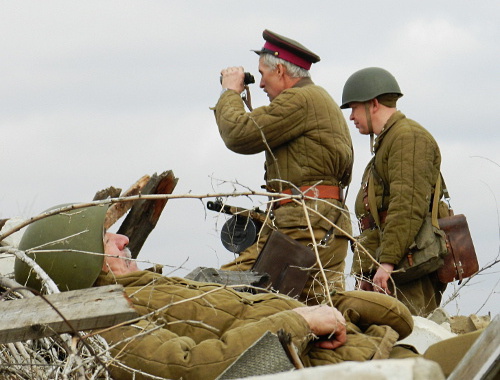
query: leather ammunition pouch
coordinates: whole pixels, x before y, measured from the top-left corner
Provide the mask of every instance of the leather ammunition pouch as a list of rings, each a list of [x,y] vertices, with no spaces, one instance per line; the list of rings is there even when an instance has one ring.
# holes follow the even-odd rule
[[[377,228],[377,224],[371,214],[368,214],[358,220],[360,231],[361,232],[362,232],[368,229],[373,229]],[[378,212],[380,220],[380,224],[386,223],[385,222],[385,220],[387,215],[387,211],[381,211],[383,212]]]

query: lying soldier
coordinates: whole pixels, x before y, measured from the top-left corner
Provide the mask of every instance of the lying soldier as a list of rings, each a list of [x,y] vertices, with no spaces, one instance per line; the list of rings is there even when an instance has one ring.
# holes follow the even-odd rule
[[[57,214],[31,224],[23,236],[19,247],[35,260],[55,282],[61,291],[65,290],[112,284],[123,285],[137,312],[146,317],[140,322],[114,328],[101,334],[108,342],[115,360],[110,370],[115,378],[151,378],[145,374],[171,379],[215,379],[267,332],[276,333],[283,328],[289,335],[305,367],[345,362],[388,358],[395,343],[411,333],[413,320],[408,310],[403,304],[389,296],[370,292],[352,291],[338,293],[332,297],[333,305],[305,306],[296,300],[280,294],[240,292],[218,284],[196,282],[180,278],[170,278],[154,272],[140,270],[132,259],[127,248],[128,240],[127,236],[102,232],[107,206],[95,206]],[[40,289],[42,285],[33,272],[24,262],[16,258],[15,273],[17,282]]]

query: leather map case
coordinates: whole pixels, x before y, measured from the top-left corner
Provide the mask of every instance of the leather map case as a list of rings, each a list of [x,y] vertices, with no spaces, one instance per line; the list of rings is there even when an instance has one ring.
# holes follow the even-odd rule
[[[444,231],[446,235],[446,242],[448,253],[444,258],[444,265],[438,271],[439,280],[444,283],[448,283],[457,280],[461,282],[463,279],[471,276],[479,271],[479,265],[466,218],[463,214],[438,219],[440,229]]]
[[[316,257],[313,251],[309,248],[301,244],[279,231],[273,230],[261,251],[252,269],[254,271],[269,274],[270,278],[271,287],[280,293],[295,297],[299,296],[304,288],[309,276],[310,269],[316,262]]]

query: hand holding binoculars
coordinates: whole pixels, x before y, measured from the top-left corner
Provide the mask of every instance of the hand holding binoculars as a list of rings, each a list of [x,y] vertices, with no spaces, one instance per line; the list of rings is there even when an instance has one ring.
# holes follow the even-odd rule
[[[247,85],[255,83],[255,81],[254,77],[251,73],[247,72],[245,72],[244,75],[244,85]],[[222,74],[220,77],[220,81],[222,84]]]

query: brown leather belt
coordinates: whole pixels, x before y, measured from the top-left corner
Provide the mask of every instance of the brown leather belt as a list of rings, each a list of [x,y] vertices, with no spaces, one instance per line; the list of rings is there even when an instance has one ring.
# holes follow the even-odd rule
[[[342,189],[338,186],[326,185],[318,185],[316,186],[303,186],[299,187],[299,192],[296,188],[291,189],[287,189],[282,191],[283,194],[296,195],[304,194],[303,195],[320,199],[334,199],[342,201],[343,197]],[[283,199],[276,204],[279,206],[292,202],[292,199]]]
[[[370,214],[360,219],[359,220],[359,224],[361,232],[368,229],[373,229],[377,227],[372,215]],[[383,211],[379,212],[380,224],[384,223],[387,216],[387,211]]]

